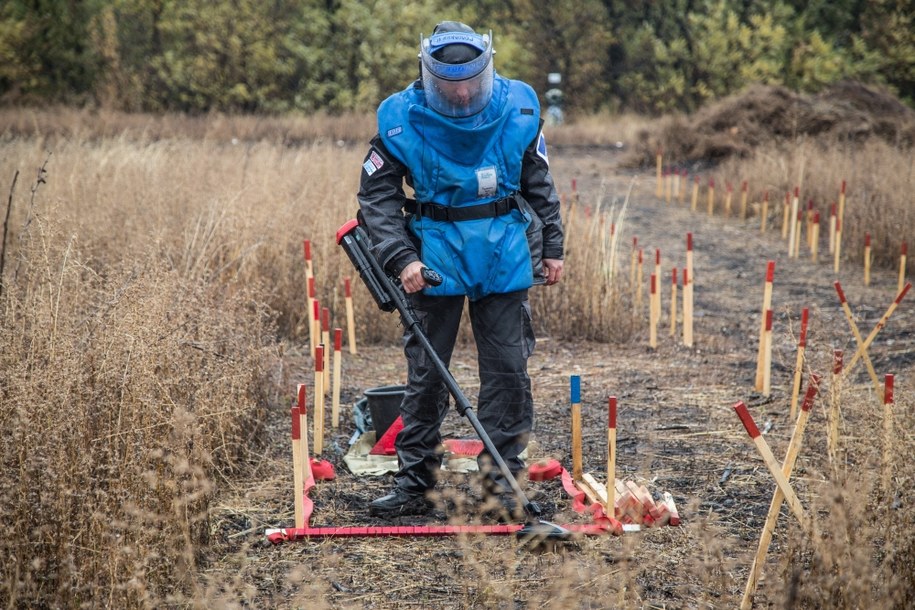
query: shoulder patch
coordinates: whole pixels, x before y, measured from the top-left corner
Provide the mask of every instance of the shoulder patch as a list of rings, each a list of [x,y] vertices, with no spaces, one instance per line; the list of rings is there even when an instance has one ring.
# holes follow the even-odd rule
[[[390,129],[386,132],[387,137],[393,137],[401,133],[402,133],[403,129],[402,126],[397,126]]]
[[[534,112],[532,108],[521,108],[520,111],[522,115],[533,115]]]
[[[546,143],[545,137],[542,130],[541,131],[538,138],[537,148],[536,149],[537,153],[545,162],[549,163],[548,158]]]
[[[367,175],[371,176],[376,171],[384,165],[384,159],[373,149],[370,153],[368,159],[364,162],[363,167]]]

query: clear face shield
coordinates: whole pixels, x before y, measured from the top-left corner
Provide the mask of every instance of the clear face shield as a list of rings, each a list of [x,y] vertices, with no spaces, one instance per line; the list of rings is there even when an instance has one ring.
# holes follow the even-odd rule
[[[471,116],[481,111],[491,100],[493,85],[493,73],[491,35],[482,35],[464,32],[446,32],[435,34],[428,38],[421,38],[422,79],[427,102],[431,108],[442,115],[459,118]],[[432,55],[442,48],[453,44],[462,44],[477,50],[479,54],[476,58],[464,63],[446,63],[438,60]]]

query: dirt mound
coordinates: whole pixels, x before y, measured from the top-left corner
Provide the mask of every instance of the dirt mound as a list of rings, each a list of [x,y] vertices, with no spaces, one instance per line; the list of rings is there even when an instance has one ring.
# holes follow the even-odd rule
[[[754,148],[762,144],[804,136],[841,140],[877,137],[902,146],[911,146],[915,141],[915,112],[888,92],[853,81],[847,81],[832,86],[816,95],[797,94],[781,86],[753,85],[741,92],[707,106],[690,116],[678,116],[660,122],[655,129],[642,131],[623,164],[630,167],[654,166],[658,146],[663,150],[666,158],[682,163],[688,162],[705,164],[714,163],[733,156],[748,156]]]

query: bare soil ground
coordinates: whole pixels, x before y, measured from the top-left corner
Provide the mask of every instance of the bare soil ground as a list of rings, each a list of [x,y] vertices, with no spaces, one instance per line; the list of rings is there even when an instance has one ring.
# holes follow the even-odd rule
[[[653,493],[671,492],[678,504],[683,524],[615,537],[581,539],[560,552],[541,554],[518,551],[514,538],[334,539],[271,545],[264,540],[264,528],[292,526],[292,473],[287,407],[271,412],[271,441],[247,477],[222,482],[225,490],[212,510],[212,550],[204,560],[206,587],[244,607],[570,607],[737,607],[775,483],[731,408],[736,401],[744,400],[780,460],[793,428],[788,415],[801,309],[810,308],[807,369],[829,378],[833,349],[843,349],[850,359],[856,343],[837,300],[829,253],[815,265],[806,254],[790,260],[778,229],[760,235],[758,217],[746,221],[714,217],[654,198],[654,176],[629,174],[617,168],[617,155],[607,150],[551,150],[554,176],[561,187],[576,178],[583,206],[597,198],[599,191],[622,196],[634,175],[638,180],[623,230],[622,272],[628,272],[628,245],[636,234],[651,266],[655,248],[661,248],[663,312],[657,350],[648,348],[648,327],[630,344],[570,343],[557,336],[540,336],[530,366],[536,409],[533,457],[555,457],[571,468],[569,375],[582,376],[585,470],[602,479],[605,471],[607,396],[619,397],[617,477],[644,481]],[[330,433],[324,457],[336,465],[337,480],[319,483],[312,495],[316,505],[311,525],[384,525],[368,516],[367,503],[390,489],[391,477],[353,477],[342,461],[355,425],[345,416],[341,429]],[[896,373],[898,397],[912,396],[915,361],[915,295],[908,295],[868,352],[879,375]],[[343,404],[350,407],[366,388],[403,382],[401,346],[361,346],[357,356],[345,354]],[[862,334],[866,337],[896,296],[896,273],[876,270],[870,287],[864,287],[861,271],[845,264],[839,276]],[[689,349],[668,333],[670,268],[684,266],[686,232],[693,233],[695,281],[695,344]],[[825,395],[813,413],[794,479],[801,499],[813,497],[823,485],[825,469]],[[776,260],[773,302],[775,314],[771,396],[753,391],[766,261]],[[425,518],[406,518],[397,524],[444,523],[453,516],[472,520],[477,496],[468,476],[452,475],[438,487],[449,502]],[[879,430],[879,424],[869,424],[867,413],[880,414],[870,381],[860,362],[853,374],[849,397],[868,405],[863,411],[848,412],[842,429]],[[778,552],[789,532],[800,535],[788,510],[783,510],[756,601],[766,600],[766,582],[788,573]],[[588,521],[574,511],[557,481],[529,484],[541,492],[548,518],[561,523]],[[451,367],[464,392],[473,399],[477,388],[475,353],[471,346],[461,346]],[[280,371],[291,398],[296,382],[308,382],[308,360],[301,351],[289,351]],[[453,413],[442,430],[446,436],[473,437],[472,429]]]

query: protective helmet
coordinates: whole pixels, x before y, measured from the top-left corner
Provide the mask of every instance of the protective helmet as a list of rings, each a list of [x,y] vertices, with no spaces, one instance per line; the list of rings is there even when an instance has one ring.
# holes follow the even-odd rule
[[[479,35],[466,24],[446,20],[435,27],[431,36],[427,38],[421,37],[420,52],[422,80],[428,105],[438,113],[451,117],[466,117],[479,113],[489,102],[492,95],[494,74],[492,60],[491,32],[487,35]]]

